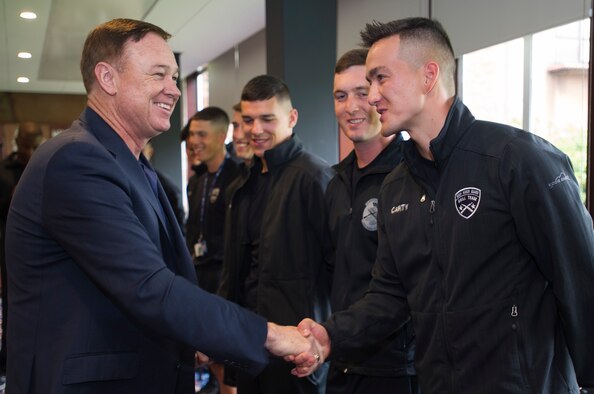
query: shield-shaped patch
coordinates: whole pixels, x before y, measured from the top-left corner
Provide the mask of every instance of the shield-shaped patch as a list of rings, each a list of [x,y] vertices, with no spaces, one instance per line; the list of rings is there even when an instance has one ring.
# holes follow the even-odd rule
[[[478,210],[479,205],[481,197],[481,190],[477,188],[473,187],[467,187],[458,191],[455,195],[455,206],[457,211],[463,218],[468,219]]]

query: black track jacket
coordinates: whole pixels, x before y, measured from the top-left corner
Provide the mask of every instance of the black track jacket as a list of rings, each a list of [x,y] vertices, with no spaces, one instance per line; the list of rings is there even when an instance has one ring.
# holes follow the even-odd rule
[[[334,172],[323,160],[305,151],[299,139],[294,134],[292,137],[264,153],[271,181],[268,198],[260,203],[265,205],[260,233],[256,312],[270,321],[285,325],[296,325],[304,318],[326,319],[330,313],[329,298],[329,274],[330,246],[327,240],[327,213],[324,201],[324,192]],[[230,200],[226,217],[224,262],[219,295],[243,305],[242,287],[251,263],[251,256],[248,247],[247,223],[250,197],[243,188],[251,172],[261,168],[256,157],[256,164],[230,185]]]
[[[374,160],[366,166],[364,175],[354,185],[352,174],[357,163],[354,149],[345,159],[333,167],[338,173],[329,183],[326,193],[329,218],[330,237],[334,251],[333,272],[333,285],[331,293],[331,305],[333,311],[344,310],[364,296],[370,282],[372,268],[376,258],[377,246],[377,206],[380,187],[384,179],[402,159],[402,137],[398,136],[392,140]],[[347,373],[352,373],[376,376],[391,376],[414,375],[413,359],[414,353],[414,337],[409,323],[404,330],[397,332],[376,346],[367,347],[357,354],[344,359],[332,360],[333,366]]]
[[[415,365],[423,393],[492,394],[519,393],[545,394],[578,393],[578,385],[594,386],[594,235],[591,218],[580,199],[578,186],[568,157],[544,140],[530,133],[504,125],[475,120],[469,110],[456,98],[438,137],[430,145],[435,160],[432,164],[438,176],[426,176],[429,172],[412,141],[405,143],[405,161],[386,177],[379,198],[379,240],[378,255],[369,292],[354,308],[334,315],[326,324],[332,339],[332,351],[335,356],[383,337],[405,322],[411,313],[416,337]]]

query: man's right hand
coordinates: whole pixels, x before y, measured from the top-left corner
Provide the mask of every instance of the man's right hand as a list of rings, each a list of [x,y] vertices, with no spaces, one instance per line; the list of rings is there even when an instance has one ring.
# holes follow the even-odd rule
[[[294,376],[303,377],[311,374],[326,360],[330,353],[331,347],[331,341],[325,328],[321,325],[310,319],[304,319],[299,324],[297,328],[302,335],[312,341],[312,346],[310,351],[302,353],[293,357],[286,357],[286,360],[295,363],[295,367],[291,372]]]

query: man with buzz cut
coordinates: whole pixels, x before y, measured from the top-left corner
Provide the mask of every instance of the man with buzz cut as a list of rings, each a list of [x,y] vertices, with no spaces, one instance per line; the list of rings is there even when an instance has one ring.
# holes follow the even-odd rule
[[[368,102],[369,84],[365,77],[365,63],[368,49],[355,49],[345,53],[337,62],[335,68],[333,93],[335,113],[340,130],[354,145],[353,151],[343,160],[334,167],[337,174],[331,181],[326,192],[331,240],[334,251],[333,272],[333,285],[331,293],[331,304],[333,312],[344,310],[364,295],[371,279],[371,273],[377,250],[377,207],[380,187],[385,177],[401,160],[402,135],[382,136],[378,112]],[[407,323],[404,327],[379,344],[364,349],[356,354],[331,360],[329,371],[326,394],[369,394],[393,392],[400,394],[412,394],[418,392],[414,367],[414,336],[411,325]]]
[[[189,179],[187,189],[189,212],[186,224],[186,242],[194,263],[199,286],[210,293],[216,293],[219,285],[224,253],[224,244],[223,239],[225,216],[225,204],[227,187],[239,174],[239,166],[228,154],[224,144],[229,126],[229,118],[225,111],[215,106],[209,106],[194,114],[182,132],[181,138],[186,142],[187,148],[192,150],[200,162],[193,176]],[[231,394],[236,392],[234,387],[225,383],[233,382],[224,378],[226,375],[222,364],[216,363],[210,365],[210,370],[217,379],[210,379],[203,391],[211,390],[211,387],[216,388],[218,383],[220,394]]]
[[[243,126],[254,152],[254,163],[238,181],[236,190],[230,198],[226,220],[224,268],[220,294],[270,320],[285,325],[295,325],[306,316],[313,315],[323,319],[329,315],[329,292],[328,267],[330,249],[327,242],[327,213],[324,200],[324,192],[333,172],[326,162],[306,151],[293,129],[297,125],[298,113],[292,104],[288,87],[281,79],[267,75],[260,75],[247,82],[241,94],[241,111]],[[289,373],[293,365],[279,359],[274,359],[254,380],[238,372],[237,381],[238,392],[242,394],[289,394],[293,393],[320,394],[324,392],[325,375],[323,371],[307,379],[299,379]]]

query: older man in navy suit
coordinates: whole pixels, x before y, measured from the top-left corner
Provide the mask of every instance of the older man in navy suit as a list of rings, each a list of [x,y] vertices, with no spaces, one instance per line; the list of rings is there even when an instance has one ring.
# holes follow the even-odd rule
[[[7,389],[12,393],[193,393],[194,352],[198,350],[217,360],[257,374],[266,364],[270,352],[279,357],[311,346],[295,329],[278,326],[200,289],[196,284],[195,272],[176,219],[152,168],[140,151],[149,139],[170,128],[170,117],[180,94],[176,84],[178,66],[166,41],[170,35],[158,27],[141,21],[118,19],[96,27],[88,36],[82,54],[81,69],[88,94],[88,106],[70,129],[44,144],[31,160],[15,193],[8,217],[7,244],[10,301],[9,308]]]

